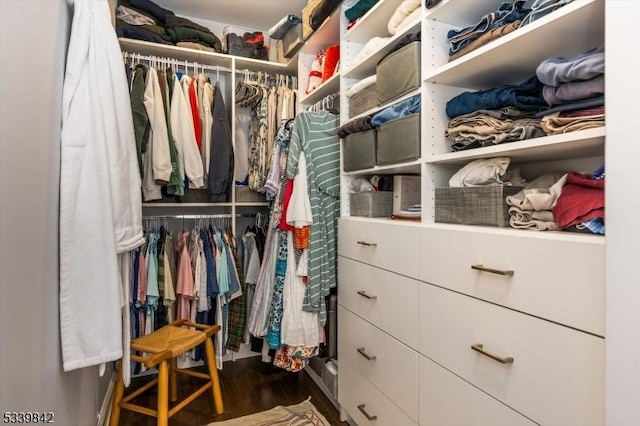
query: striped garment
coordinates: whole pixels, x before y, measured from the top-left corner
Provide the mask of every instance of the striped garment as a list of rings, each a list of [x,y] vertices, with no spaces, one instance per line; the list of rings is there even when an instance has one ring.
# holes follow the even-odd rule
[[[287,174],[290,179],[294,178],[298,171],[298,160],[300,152],[304,152],[307,168],[308,190],[313,218],[313,223],[310,229],[308,283],[302,310],[312,312],[318,312],[320,325],[326,324],[326,312],[325,297],[329,294],[330,288],[336,287],[336,241],[337,221],[339,214],[340,179],[339,174],[340,152],[340,141],[337,135],[339,124],[339,117],[326,111],[304,112],[296,117],[290,143]]]

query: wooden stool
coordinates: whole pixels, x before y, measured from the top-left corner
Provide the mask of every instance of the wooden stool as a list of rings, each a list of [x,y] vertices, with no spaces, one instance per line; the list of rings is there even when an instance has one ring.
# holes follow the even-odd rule
[[[148,368],[158,366],[158,377],[130,394],[124,398],[124,385],[122,377],[122,361],[119,366],[114,398],[111,411],[110,426],[118,426],[120,410],[125,409],[157,418],[157,426],[168,426],[168,419],[186,406],[211,387],[216,414],[221,414],[224,410],[218,374],[215,361],[215,354],[211,337],[221,329],[220,325],[214,325],[210,326],[192,323],[185,320],[178,320],[147,335],[131,341],[131,350],[142,352],[145,356],[131,355],[131,360],[142,363]],[[202,373],[177,368],[177,357],[182,354],[192,349],[204,341],[209,375]],[[208,382],[169,410],[169,400],[174,404],[178,399],[177,373],[204,379]],[[157,411],[128,402],[157,384],[158,385],[157,396]],[[192,327],[196,329],[184,328],[183,326]]]

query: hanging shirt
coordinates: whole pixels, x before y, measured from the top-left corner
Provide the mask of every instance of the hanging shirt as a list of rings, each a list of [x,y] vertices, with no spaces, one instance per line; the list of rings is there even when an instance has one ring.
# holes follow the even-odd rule
[[[146,253],[147,271],[147,297],[146,301],[148,310],[154,310],[157,306],[159,297],[158,274],[157,242],[159,237],[158,233],[154,232],[149,235],[149,242]]]
[[[164,272],[164,297],[163,302],[166,307],[168,307],[167,312],[167,322],[170,323],[174,320],[173,307],[176,299],[175,290],[175,283],[176,271],[174,259],[174,252],[173,241],[171,235],[166,234],[163,252]]]
[[[179,254],[178,263],[176,292],[178,304],[176,315],[177,319],[183,319],[190,320],[190,302],[193,298],[194,292],[194,280],[189,253],[188,246],[189,230],[181,230],[178,236],[178,241],[177,250]]]
[[[220,87],[217,82],[214,88],[213,117],[211,144],[211,152],[208,182],[209,196],[212,201],[224,202],[229,197],[233,182],[234,158],[234,154],[229,119]]]
[[[189,84],[188,95],[194,126],[194,134],[196,141],[197,146],[199,151],[201,151],[202,137],[202,131],[196,87],[198,78],[196,77],[191,80]]]

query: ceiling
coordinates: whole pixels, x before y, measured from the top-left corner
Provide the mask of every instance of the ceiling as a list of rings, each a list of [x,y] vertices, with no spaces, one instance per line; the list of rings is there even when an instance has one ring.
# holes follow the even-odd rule
[[[174,12],[176,15],[197,18],[224,23],[247,28],[266,31],[279,21],[283,17],[288,14],[301,15],[302,8],[306,5],[307,0],[153,0],[159,5]]]

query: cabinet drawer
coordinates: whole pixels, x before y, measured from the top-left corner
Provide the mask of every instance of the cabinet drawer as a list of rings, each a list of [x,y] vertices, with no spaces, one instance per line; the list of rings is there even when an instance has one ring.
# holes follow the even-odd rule
[[[482,230],[477,227],[436,226],[422,229],[419,246],[420,258],[419,279],[440,286],[595,334],[604,337],[605,296],[604,281],[604,239],[595,236],[575,235],[542,235],[532,232],[522,231],[515,235],[513,230]],[[514,271],[512,276],[472,269],[472,265],[479,265],[501,271]]]
[[[339,256],[338,261],[338,303],[412,348],[417,349],[418,333],[418,281]]]
[[[417,426],[414,422],[383,394],[370,382],[357,371],[348,361],[340,360],[338,378],[339,384],[338,399],[341,407],[345,409],[351,418],[360,426],[388,426]]]
[[[419,348],[421,353],[536,422],[549,426],[558,425],[601,426],[604,422],[604,339],[447,290],[423,283],[420,287],[420,327]],[[513,357],[512,362],[503,364],[473,349],[471,345],[482,345],[481,349],[505,361],[507,357]]]
[[[339,222],[338,241],[338,254],[353,259],[384,269],[412,277],[417,279],[418,269],[418,229],[417,225],[377,223],[373,221],[347,219],[341,218]]]
[[[535,423],[433,362],[420,354],[419,364],[420,426],[534,426]]]
[[[338,310],[338,349],[339,359],[348,361],[361,374],[399,407],[416,422],[418,421],[418,355],[419,354],[339,305]]]

